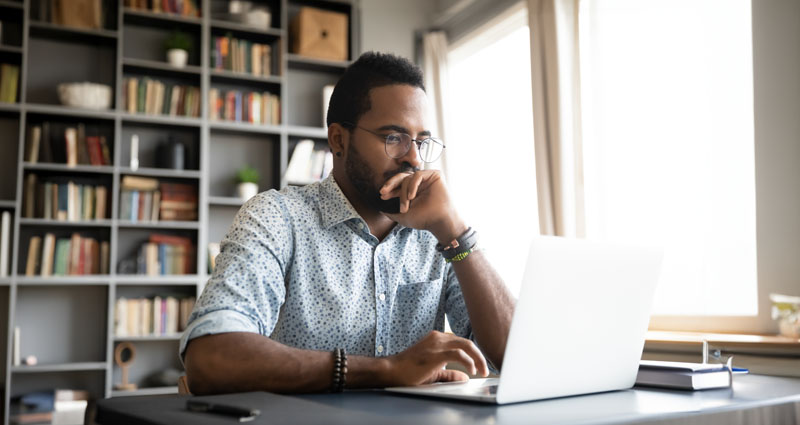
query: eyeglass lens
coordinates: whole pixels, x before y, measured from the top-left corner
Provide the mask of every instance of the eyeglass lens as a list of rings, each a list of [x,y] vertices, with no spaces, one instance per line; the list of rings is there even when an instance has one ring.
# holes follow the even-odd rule
[[[407,154],[411,147],[412,139],[410,135],[399,133],[395,133],[386,137],[386,151],[389,156],[393,158],[399,158]],[[436,161],[443,151],[443,143],[438,139],[428,138],[417,142],[418,149],[421,160],[428,163]]]

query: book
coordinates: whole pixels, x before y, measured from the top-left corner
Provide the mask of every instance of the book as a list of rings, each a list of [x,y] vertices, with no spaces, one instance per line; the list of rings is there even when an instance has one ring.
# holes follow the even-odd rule
[[[26,176],[25,181],[25,185],[24,200],[25,198],[23,213],[23,218],[34,218],[35,210],[35,197],[37,185],[37,175],[32,173]]]
[[[41,126],[33,126],[30,130],[29,140],[28,147],[28,151],[26,156],[26,160],[31,163],[38,163],[40,144],[41,144],[42,128]]]
[[[66,164],[69,166],[75,166],[78,164],[77,141],[77,130],[71,127],[66,129],[64,135],[65,139],[66,153]]]
[[[0,102],[12,103],[16,103],[17,99],[19,72],[19,66],[5,63],[0,65]]]
[[[699,390],[730,387],[732,374],[725,365],[719,364],[650,361],[642,360],[637,374],[636,385],[691,390]]]
[[[47,233],[44,238],[41,259],[41,276],[46,277],[53,275],[53,270],[55,250],[55,244],[56,242],[54,233]]]
[[[25,276],[35,276],[39,272],[40,266],[40,255],[41,251],[42,239],[40,236],[34,236],[30,238],[28,249],[28,254],[27,258]]]
[[[9,274],[10,235],[11,227],[11,213],[8,211],[3,211],[0,220],[0,277],[7,277]]]

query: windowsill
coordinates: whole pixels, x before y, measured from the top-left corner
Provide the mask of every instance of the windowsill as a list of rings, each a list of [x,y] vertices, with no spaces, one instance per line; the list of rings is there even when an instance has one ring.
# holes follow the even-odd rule
[[[702,344],[705,339],[709,346],[709,351],[720,350],[723,358],[734,356],[733,365],[749,369],[751,373],[768,375],[800,377],[800,340],[776,335],[735,334],[669,331],[648,331],[642,358],[648,360],[656,360],[698,362],[702,362]]]
[[[695,351],[700,354],[703,340],[706,340],[711,347],[718,348],[734,353],[749,353],[796,356],[800,356],[800,340],[777,335],[732,334],[720,333],[686,332],[670,331],[647,331],[645,349],[673,348],[678,351]]]

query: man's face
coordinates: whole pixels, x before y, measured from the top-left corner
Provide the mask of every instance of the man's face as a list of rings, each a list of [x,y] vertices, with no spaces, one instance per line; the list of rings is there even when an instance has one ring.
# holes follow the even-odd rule
[[[399,84],[375,88],[370,91],[371,109],[362,116],[357,124],[358,128],[351,130],[347,155],[345,159],[345,172],[362,201],[375,210],[388,213],[399,213],[399,197],[384,201],[380,197],[379,190],[389,178],[401,172],[416,171],[422,165],[414,142],[406,154],[399,158],[391,158],[386,154],[384,138],[371,133],[369,131],[385,136],[391,133],[406,133],[415,139],[422,139],[431,136],[426,126],[427,100],[425,93],[421,89],[408,85]]]

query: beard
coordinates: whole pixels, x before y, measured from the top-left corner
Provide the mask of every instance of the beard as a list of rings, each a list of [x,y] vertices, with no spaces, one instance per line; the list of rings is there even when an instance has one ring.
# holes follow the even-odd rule
[[[380,191],[381,186],[377,186],[375,182],[375,174],[368,166],[366,162],[354,146],[353,141],[351,136],[350,150],[345,161],[345,173],[352,184],[361,200],[371,208],[378,211],[391,214],[397,214],[400,210],[400,201],[399,197],[392,198],[385,200],[381,198]],[[402,164],[400,169],[384,173],[383,178],[384,182],[393,176],[400,173],[407,172],[416,172],[418,169],[406,162]]]

